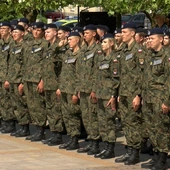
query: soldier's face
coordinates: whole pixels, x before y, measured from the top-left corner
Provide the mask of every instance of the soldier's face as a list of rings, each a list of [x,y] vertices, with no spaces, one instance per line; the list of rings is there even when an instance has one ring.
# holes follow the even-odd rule
[[[149,35],[150,48],[156,50],[156,51],[160,49],[159,48],[162,46],[163,41],[163,37],[158,35],[151,35],[150,37]]]
[[[104,31],[99,29],[97,29],[97,32],[100,37],[103,37],[104,35]]]
[[[135,41],[139,44],[144,40],[143,36],[142,38],[137,32],[135,35]]]
[[[121,33],[117,33],[116,35],[115,33],[115,40],[116,44],[120,44],[122,41],[122,34]]]
[[[57,33],[56,29],[48,28],[50,29],[45,30],[45,38],[47,41],[51,41],[57,34]]]
[[[170,46],[170,37],[168,36],[164,36],[164,39],[163,44],[166,46]]]
[[[108,37],[106,40],[105,38],[102,42],[101,47],[102,45],[102,50],[105,52],[109,50],[110,49],[112,49],[113,43],[112,41],[109,41]]]
[[[39,39],[43,37],[44,33],[44,31],[40,28],[36,28],[32,30],[33,37],[36,39]]]
[[[2,38],[10,34],[11,30],[8,26],[2,26],[0,29],[0,33]]]
[[[131,29],[127,28],[123,29],[122,30],[122,41],[126,43],[127,43],[134,37],[135,33],[135,31]]]
[[[14,40],[18,42],[19,42],[23,39],[24,33],[23,31],[17,30],[13,30],[12,35]]]
[[[68,38],[69,47],[74,49],[78,44],[80,40],[80,37],[74,36]]]
[[[96,37],[96,32],[91,30],[87,30],[85,31],[84,32],[84,39],[87,43],[91,41],[93,38],[94,40],[95,35]]]
[[[63,31],[64,30],[59,30],[58,33],[58,38],[61,40],[65,40],[68,35],[68,33]]]

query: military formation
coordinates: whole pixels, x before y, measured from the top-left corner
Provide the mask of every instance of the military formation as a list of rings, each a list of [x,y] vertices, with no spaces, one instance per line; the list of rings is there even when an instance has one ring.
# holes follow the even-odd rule
[[[94,155],[95,158],[107,159],[115,157],[114,149],[116,141],[116,135],[117,131],[116,118],[121,122],[123,132],[127,143],[125,154],[120,157],[115,159],[115,163],[124,163],[124,165],[134,165],[140,162],[140,153],[145,153],[152,152],[153,158],[147,163],[142,164],[141,168],[156,170],[166,170],[168,167],[166,160],[168,155],[170,140],[170,56],[170,32],[165,32],[160,28],[152,28],[151,30],[137,29],[135,24],[131,23],[126,23],[120,29],[116,29],[113,33],[109,33],[109,27],[102,25],[87,25],[83,28],[75,26],[72,30],[65,26],[57,28],[55,24],[45,24],[42,22],[34,22],[29,28],[29,21],[25,18],[19,18],[17,23],[3,22],[0,23],[0,106],[1,127],[0,130],[2,134],[8,133],[12,136],[19,137],[27,137],[24,139],[33,142],[39,141],[50,146],[54,146],[58,145],[60,149],[75,150],[79,153],[87,153],[87,155]],[[88,144],[83,148],[79,148],[79,141],[82,131],[82,125],[87,133]],[[53,136],[47,139],[45,137],[45,129],[48,124]],[[69,137],[69,141],[63,141],[62,136],[65,130]],[[30,124],[36,127],[35,133],[30,133]],[[100,142],[104,142],[104,147],[101,151]],[[146,147],[149,140],[151,144],[149,149]]]

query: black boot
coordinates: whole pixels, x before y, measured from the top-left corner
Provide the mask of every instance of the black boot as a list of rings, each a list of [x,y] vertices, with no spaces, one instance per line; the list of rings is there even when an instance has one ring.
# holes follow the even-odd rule
[[[92,147],[91,148],[87,153],[87,155],[94,155],[100,153],[99,144],[99,140],[93,140]]]
[[[49,146],[53,146],[62,144],[63,143],[62,138],[62,134],[58,132],[53,132],[53,136],[51,140],[47,143]]]
[[[5,121],[6,128],[2,130],[1,129],[1,133],[11,133],[16,131],[15,124],[15,120],[8,120],[10,121]]]
[[[104,148],[100,153],[94,155],[95,158],[101,158],[101,157],[107,149],[108,145],[108,142],[103,142],[105,143]]]
[[[168,168],[168,166],[166,162],[167,158],[167,153],[161,152],[157,153],[159,154],[159,159],[155,165],[150,169],[153,170],[167,170]]]
[[[2,118],[1,120],[1,124],[0,131],[4,130],[5,128],[6,130],[6,125],[4,120]]]
[[[117,163],[121,163],[126,161],[127,160],[128,160],[132,153],[132,148],[128,146],[127,147],[127,152],[119,158],[115,159],[116,164]]]
[[[132,153],[130,157],[129,156],[129,160],[128,158],[124,163],[126,165],[134,165],[140,162],[139,157],[139,149],[134,149],[133,147],[132,152]]]
[[[25,137],[30,135],[29,126],[29,124],[25,124],[27,125],[22,125],[22,127],[23,127],[21,131],[20,131],[14,136],[19,137]]]
[[[69,141],[66,143],[60,145],[59,148],[60,149],[65,149],[69,146],[72,141],[72,137],[70,137]]]
[[[140,153],[143,154],[148,154],[149,152],[147,145],[147,140],[148,142],[147,138],[143,138],[141,144],[141,149]]]
[[[43,144],[47,144],[51,141],[54,136],[54,133],[50,138],[41,140],[41,141]]]
[[[149,162],[141,164],[141,168],[147,169],[151,169],[156,163],[159,159],[159,157],[158,152],[154,152],[154,154],[152,158]]]
[[[10,136],[16,136],[19,132],[23,130],[23,126],[21,126],[18,130],[11,133],[10,132]]]
[[[72,141],[66,148],[66,150],[75,150],[79,148],[78,138],[79,140],[78,136],[74,136],[73,138],[72,136]]]
[[[31,138],[31,142],[41,141],[41,140],[45,138],[45,133],[44,135],[45,129],[45,127],[41,126],[37,126],[37,133]]]
[[[93,141],[91,139],[89,143],[86,147],[82,148],[80,148],[76,151],[79,153],[87,153],[92,147],[92,145]]]
[[[106,151],[101,155],[101,159],[109,159],[115,157],[114,150],[114,143],[108,143],[108,145]]]

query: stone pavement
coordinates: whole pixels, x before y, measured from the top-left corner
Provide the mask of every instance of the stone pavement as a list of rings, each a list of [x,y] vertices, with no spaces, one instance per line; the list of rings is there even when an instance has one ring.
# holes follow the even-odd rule
[[[118,164],[114,163],[114,159],[103,160],[95,158],[86,154],[79,154],[75,151],[69,151],[58,149],[58,146],[49,146],[45,145],[40,142],[34,142],[26,141],[25,138],[18,138],[9,136],[9,134],[0,134],[0,170],[57,170],[137,170],[141,169],[140,166],[141,163],[134,166],[126,166],[123,164]],[[115,150],[116,157],[124,153],[125,150],[122,144],[125,142],[125,139],[120,132],[118,137],[116,145]],[[150,156],[146,155],[141,155],[141,161],[143,162],[149,160]],[[88,142],[80,141],[80,146],[84,146]],[[68,141],[68,138],[65,134],[64,141]],[[100,147],[103,147],[102,143]],[[49,132],[48,135],[49,137]]]

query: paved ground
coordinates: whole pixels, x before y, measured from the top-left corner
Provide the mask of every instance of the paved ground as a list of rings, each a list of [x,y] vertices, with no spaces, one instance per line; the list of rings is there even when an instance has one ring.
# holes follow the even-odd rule
[[[40,142],[33,142],[27,141],[23,138],[18,138],[9,136],[9,134],[0,134],[0,170],[49,170],[105,170],[137,170],[141,169],[139,164],[132,166],[126,166],[123,164],[118,164],[114,163],[114,159],[103,160],[95,158],[92,156],[88,156],[85,154],[79,154],[75,151],[71,151],[61,150],[56,146],[52,146],[52,147],[45,145]],[[115,150],[116,158],[125,152],[124,147],[121,145],[126,141],[120,132],[119,134]],[[146,155],[141,155],[141,161],[143,162],[149,160],[150,156]],[[80,141],[80,146],[84,146],[88,142]],[[64,136],[64,141],[68,140],[68,136]],[[47,137],[51,133],[47,132]],[[100,147],[103,147],[102,143]]]

